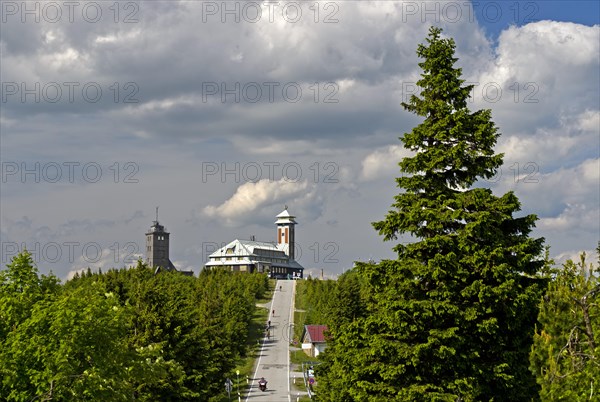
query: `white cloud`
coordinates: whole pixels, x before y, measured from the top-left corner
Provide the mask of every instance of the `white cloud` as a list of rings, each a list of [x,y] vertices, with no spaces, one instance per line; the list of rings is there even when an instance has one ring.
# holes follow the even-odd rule
[[[377,178],[390,176],[395,173],[397,176],[399,173],[399,168],[398,164],[403,158],[412,156],[414,153],[408,150],[401,145],[390,145],[390,146],[378,149],[366,156],[362,161],[362,165],[361,178],[364,180],[372,180]]]
[[[600,235],[600,224],[598,219],[600,200],[600,158],[586,160],[570,168],[559,168],[548,173],[535,172],[526,174],[522,169],[520,176],[515,177],[517,165],[511,167],[503,167],[503,176],[498,184],[497,193],[503,193],[509,190],[514,190],[522,203],[524,209],[536,214],[541,217],[538,227],[543,231],[561,233],[567,237],[567,232],[591,235],[596,237]],[[522,179],[528,175],[528,180]]]
[[[558,119],[556,128],[543,127],[539,128],[533,127],[529,131],[503,135],[500,139],[496,150],[505,154],[505,166],[510,166],[516,163],[523,165],[530,163],[536,164],[539,171],[548,173],[562,166],[570,166],[590,156],[596,155],[600,145],[600,115],[598,111],[586,110],[579,114],[565,114]]]
[[[316,196],[316,186],[306,181],[293,182],[288,179],[283,178],[277,181],[273,181],[266,179],[261,180],[255,183],[249,182],[238,187],[234,195],[222,204],[217,206],[210,205],[203,208],[203,213],[208,217],[216,219],[229,226],[235,226],[240,224],[254,221],[253,215],[264,215],[262,209],[268,206],[280,205],[282,206],[286,203],[293,203],[293,208],[297,211],[299,206],[315,200]],[[273,216],[272,211],[270,211],[268,216]]]
[[[567,260],[571,260],[576,263],[580,263],[582,253],[585,252],[585,259],[586,265],[589,269],[589,265],[592,264],[595,268],[597,272],[598,268],[598,256],[595,250],[589,249],[585,250],[568,250],[560,253],[552,257],[556,264],[564,264]]]
[[[565,209],[556,217],[542,218],[538,224],[538,228],[545,230],[570,231],[574,228],[578,228],[578,230],[588,230],[592,232],[599,230],[600,220],[600,208],[595,208],[582,204],[575,204],[573,205],[567,205]]]
[[[587,110],[577,116],[577,127],[584,132],[588,132],[597,134],[600,136],[600,110]]]
[[[124,41],[132,41],[141,35],[142,31],[135,29],[137,30],[125,31],[121,31],[115,34],[105,35],[100,35],[95,38],[94,42],[98,44],[110,44],[119,42]]]
[[[474,90],[475,106],[479,108],[493,108],[494,118],[502,133],[510,135],[518,132],[524,135],[531,135],[542,127],[557,127],[562,117],[576,115],[598,104],[597,91],[589,90],[600,85],[597,72],[600,67],[598,58],[600,26],[590,27],[572,23],[549,21],[540,21],[519,27],[513,26],[503,31],[499,38],[495,57],[489,58],[487,68],[473,78],[478,84]]]

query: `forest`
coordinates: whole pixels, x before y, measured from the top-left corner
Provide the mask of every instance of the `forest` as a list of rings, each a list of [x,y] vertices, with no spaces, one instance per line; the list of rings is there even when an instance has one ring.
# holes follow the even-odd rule
[[[176,272],[161,272],[157,274],[139,260],[136,267],[99,273],[86,272],[63,284],[53,275],[40,275],[29,253],[23,252],[14,258],[0,274],[0,400],[15,401],[133,401],[221,401],[224,393],[223,382],[226,377],[235,378],[234,370],[240,359],[246,357],[253,346],[248,342],[257,301],[269,289],[266,275],[235,275],[220,270],[203,272],[199,277],[186,276]]]
[[[393,288],[386,288],[387,295],[380,294],[382,287],[381,282],[374,283],[365,267],[348,271],[336,280],[324,280],[309,279],[298,284],[296,299],[307,310],[302,316],[302,324],[324,324],[329,326],[328,348],[318,359],[318,401],[381,401],[385,400],[432,401],[442,400],[547,401],[594,401],[598,399],[598,384],[600,376],[600,349],[595,338],[600,330],[598,299],[600,288],[598,273],[600,262],[588,263],[584,252],[577,262],[569,260],[561,266],[552,265],[545,274],[549,286],[539,301],[539,311],[534,331],[530,333],[528,357],[520,363],[523,374],[532,381],[532,391],[527,395],[489,394],[485,396],[463,395],[458,399],[452,395],[445,396],[426,390],[425,386],[408,398],[400,397],[404,384],[392,378],[405,364],[398,355],[382,355],[380,351],[386,340],[401,335],[381,330],[393,322],[400,323],[399,312],[389,301],[397,299]],[[421,378],[414,382],[429,380],[432,388],[440,382],[437,377]],[[411,364],[427,366],[436,360],[421,359]],[[459,376],[461,367],[451,366],[452,372]],[[446,346],[437,344],[429,354]],[[388,346],[388,354],[394,350]]]

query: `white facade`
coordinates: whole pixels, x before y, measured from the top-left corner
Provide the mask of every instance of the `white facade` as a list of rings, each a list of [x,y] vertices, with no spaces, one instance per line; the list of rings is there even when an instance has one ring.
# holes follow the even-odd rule
[[[277,216],[277,243],[264,242],[251,240],[242,240],[236,239],[212,253],[209,257],[209,261],[205,264],[205,268],[222,268],[237,272],[251,272],[269,273],[269,277],[287,279],[303,278],[303,268],[294,258],[295,232],[294,228],[296,224],[294,217],[289,214],[287,208]]]
[[[309,356],[314,357],[318,357],[320,353],[321,353],[325,350],[327,346],[326,343],[302,343],[302,350]]]
[[[278,215],[275,223],[277,226],[277,244],[293,261],[295,258],[295,226],[297,223],[294,216],[289,213],[286,206],[285,210]]]

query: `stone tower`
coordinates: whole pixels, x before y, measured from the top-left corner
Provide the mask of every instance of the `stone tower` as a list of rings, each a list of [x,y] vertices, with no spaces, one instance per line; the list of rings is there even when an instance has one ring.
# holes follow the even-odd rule
[[[283,246],[282,248],[291,260],[295,260],[295,226],[297,223],[294,216],[289,213],[286,204],[284,211],[277,215],[277,220],[275,223],[277,226],[277,242],[278,246]]]
[[[166,231],[164,226],[159,224],[158,219],[158,206],[156,209],[156,219],[153,223],[150,229],[146,234],[146,262],[151,267],[160,267],[167,270],[176,270],[169,258],[169,233]]]

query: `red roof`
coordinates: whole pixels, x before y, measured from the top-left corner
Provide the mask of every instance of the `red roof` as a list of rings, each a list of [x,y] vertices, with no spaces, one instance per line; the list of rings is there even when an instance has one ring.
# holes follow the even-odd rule
[[[328,331],[328,325],[306,325],[304,330],[308,333],[309,341],[312,343],[322,343],[326,342],[324,332]]]

